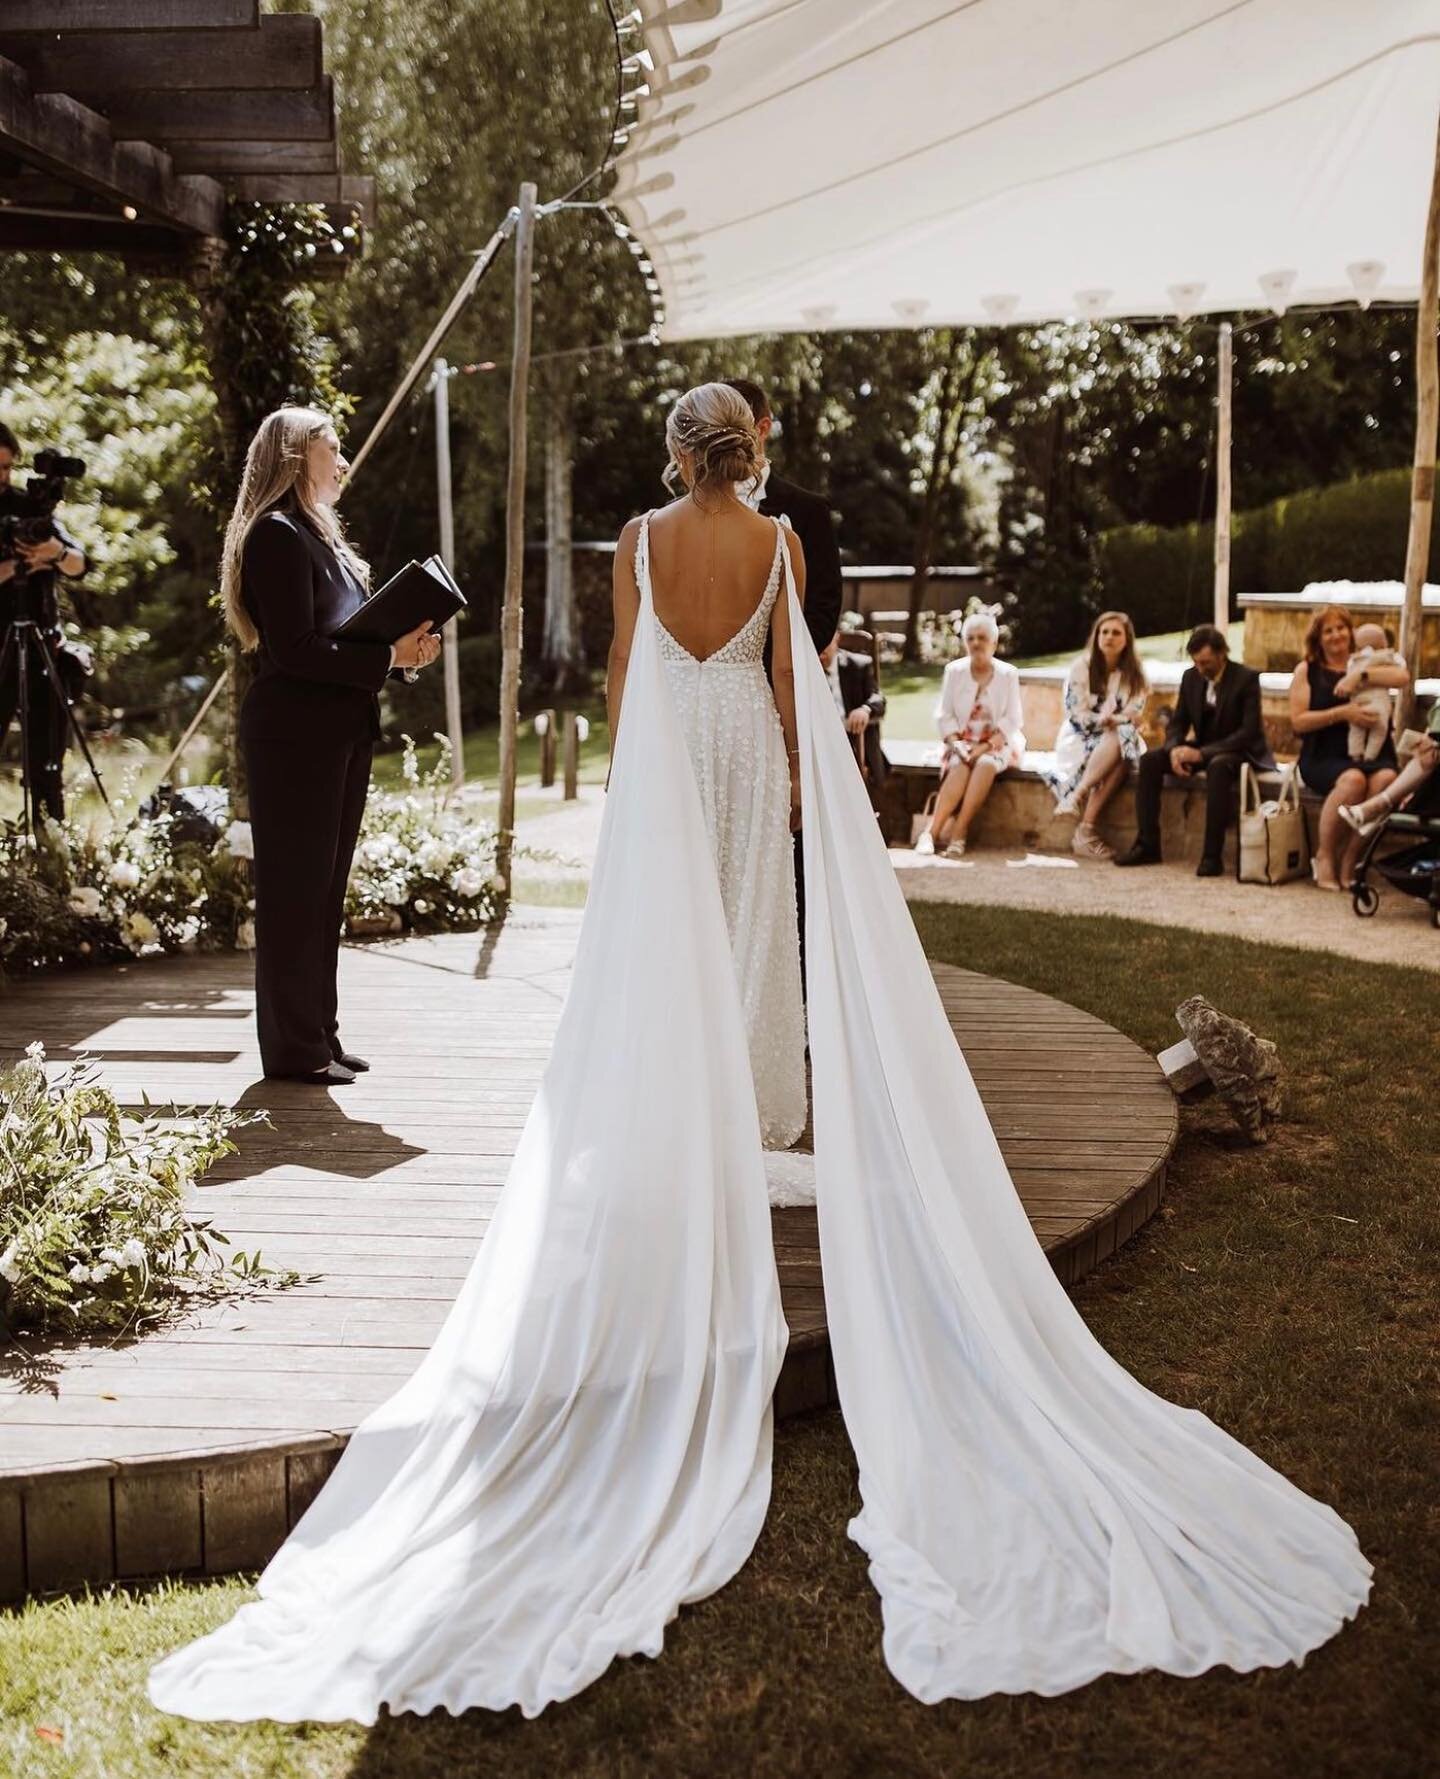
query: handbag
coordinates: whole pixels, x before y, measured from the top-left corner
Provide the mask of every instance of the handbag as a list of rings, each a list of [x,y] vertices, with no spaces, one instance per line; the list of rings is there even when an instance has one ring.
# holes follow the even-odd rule
[[[927,797],[922,812],[911,816],[911,843],[912,847],[917,843],[921,835],[930,825],[932,821],[938,793],[933,790]]]
[[[1237,880],[1274,886],[1308,874],[1311,854],[1304,812],[1300,804],[1298,775],[1292,766],[1283,771],[1280,792],[1274,801],[1262,801],[1257,772],[1247,761],[1241,767],[1239,834],[1237,857]]]

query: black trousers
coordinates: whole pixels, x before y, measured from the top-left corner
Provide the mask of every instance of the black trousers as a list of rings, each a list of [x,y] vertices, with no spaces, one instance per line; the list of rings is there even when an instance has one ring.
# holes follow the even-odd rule
[[[306,743],[245,739],[243,743],[249,785],[254,846],[257,1022],[262,1063],[266,1076],[308,1072],[324,1067],[338,1055],[337,974],[346,885],[365,806],[372,754],[372,741]]]
[[[1206,805],[1203,852],[1206,859],[1220,859],[1223,853],[1226,831],[1235,811],[1238,783],[1244,756],[1237,754],[1220,754],[1211,758],[1194,776],[1203,780],[1206,793]],[[1163,781],[1171,769],[1169,748],[1149,750],[1139,762],[1136,798],[1138,841],[1143,847],[1158,854],[1160,850],[1160,812]],[[1193,784],[1194,778],[1180,781]]]
[[[38,646],[31,643],[28,659],[28,749],[36,800],[57,821],[63,819],[63,765],[66,736],[66,714],[57,699]],[[0,737],[4,736],[18,716],[19,692],[18,644],[21,634],[6,627],[0,631],[0,652],[4,651],[6,641],[14,638],[0,681]]]

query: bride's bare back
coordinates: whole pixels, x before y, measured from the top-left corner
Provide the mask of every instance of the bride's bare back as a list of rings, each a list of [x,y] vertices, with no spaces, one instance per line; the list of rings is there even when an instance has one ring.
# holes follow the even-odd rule
[[[728,498],[715,509],[707,512],[686,496],[651,517],[650,525],[651,577],[655,610],[663,626],[689,653],[701,661],[722,647],[751,619],[764,595],[775,554],[775,522]]]

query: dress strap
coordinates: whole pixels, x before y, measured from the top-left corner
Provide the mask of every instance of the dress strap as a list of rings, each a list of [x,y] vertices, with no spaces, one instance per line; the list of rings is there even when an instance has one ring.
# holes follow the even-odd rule
[[[650,574],[650,541],[649,528],[652,514],[648,510],[642,517],[635,551],[634,570],[642,605],[648,601],[653,608],[653,593]]]

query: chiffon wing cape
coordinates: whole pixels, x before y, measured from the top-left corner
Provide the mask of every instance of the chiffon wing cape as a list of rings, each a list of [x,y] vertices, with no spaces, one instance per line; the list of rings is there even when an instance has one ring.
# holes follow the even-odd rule
[[[382,1704],[394,1711],[518,1704],[528,1715],[581,1690],[619,1654],[657,1654],[678,1607],[722,1586],[749,1555],[769,1501],[772,1389],[785,1346],[746,1036],[709,843],[643,593],[600,848],[565,1011],[494,1221],[438,1341],[410,1382],[357,1430],[331,1479],[260,1579],[258,1601],[151,1671],[151,1699],[195,1719],[375,1719]],[[1091,1337],[1036,1243],[932,981],[817,659],[801,648],[795,666],[804,813],[808,1003],[820,1235],[831,1338],[843,1412],[859,1463],[862,1508],[851,1526],[882,1602],[885,1661],[920,1700],[1068,1690],[1105,1671],[1247,1669],[1300,1660],[1359,1610],[1371,1575],[1349,1527],[1200,1414],[1163,1401],[1132,1379]],[[807,634],[785,552],[792,635]]]

